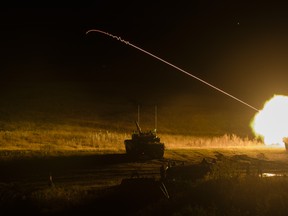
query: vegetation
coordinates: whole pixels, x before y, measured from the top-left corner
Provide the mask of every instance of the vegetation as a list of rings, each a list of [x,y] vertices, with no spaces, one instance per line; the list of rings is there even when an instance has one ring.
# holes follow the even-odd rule
[[[20,122],[1,130],[0,131],[0,150],[13,150],[36,151],[40,151],[43,153],[49,154],[66,151],[113,151],[115,152],[124,150],[124,140],[131,137],[132,130],[121,131],[117,130],[110,130],[100,127],[89,127],[78,124],[52,124],[47,123],[43,125],[32,122]],[[208,136],[181,135],[162,133],[158,133],[158,135],[165,144],[167,149],[177,149],[201,147],[248,147],[261,146],[263,145],[261,141],[254,139],[250,139],[247,137],[242,138],[234,134],[231,135],[227,134],[212,137]]]
[[[43,162],[47,170],[43,171],[35,166],[30,170],[31,161],[21,160],[25,157],[40,158],[45,160],[46,156],[94,155],[112,152],[117,154],[124,152],[124,140],[130,138],[132,131],[136,129],[134,123],[137,118],[135,106],[131,107],[102,101],[91,93],[90,98],[84,100],[76,87],[67,90],[64,86],[37,87],[42,93],[44,100],[28,84],[28,90],[22,91],[14,90],[9,95],[2,91],[2,98],[5,103],[0,109],[0,162],[3,180],[7,176],[7,181],[0,181],[0,201],[1,213],[6,209],[10,215],[20,207],[30,213],[49,215],[67,210],[71,213],[78,209],[82,215],[92,209],[92,213],[97,213],[102,209],[104,214],[110,209],[106,201],[112,206],[113,210],[120,208],[114,198],[113,186],[120,182],[113,179],[104,179],[100,186],[80,184],[74,182],[70,184],[60,183],[53,185],[46,184],[46,176],[51,166],[50,162],[62,172],[70,161],[65,161],[61,168],[59,160]],[[205,178],[195,181],[191,180],[167,182],[167,187],[170,194],[170,199],[161,199],[134,211],[133,215],[168,215],[173,216],[190,215],[284,215],[288,211],[287,207],[288,181],[285,177],[263,178],[256,175],[240,175],[239,170],[241,157],[239,161],[223,160],[215,165]],[[207,110],[197,110],[192,103],[179,110],[178,105],[171,109],[159,108],[160,115],[159,120],[160,129],[158,135],[166,145],[165,159],[177,160],[192,163],[198,162],[205,158],[215,158],[215,152],[220,152],[227,158],[244,154],[254,160],[271,161],[282,160],[287,162],[287,156],[283,149],[271,151],[263,148],[263,142],[248,135],[242,126],[248,127],[247,121],[251,116],[246,114],[245,119],[242,114],[229,113],[217,110],[212,114]],[[16,170],[9,170],[10,167],[14,168],[23,161],[28,163],[23,165],[26,179],[10,182],[8,176]],[[151,129],[154,119],[143,114],[141,118],[141,127]],[[97,160],[94,158],[85,162],[80,168],[90,165],[89,170],[95,169]],[[34,175],[39,175],[42,182],[27,182]],[[88,174],[85,178],[89,178],[89,171],[77,173],[73,177]],[[68,91],[67,95],[58,94],[58,89]],[[77,158],[73,163],[72,167],[79,162],[82,158]],[[133,169],[135,164],[131,163],[129,169]],[[91,89],[81,89],[87,93]],[[130,203],[126,203],[127,208],[131,207]],[[106,165],[101,163],[97,166]]]
[[[242,215],[255,215],[259,216],[278,215],[286,215],[288,209],[287,205],[288,180],[285,178],[267,178],[252,177],[248,178],[227,178],[203,180],[196,183],[194,182],[178,182],[173,185],[174,188],[173,195],[170,200],[162,200],[157,203],[139,211],[139,215],[159,215],[160,213],[165,215],[178,216],[190,215],[203,216],[229,215],[233,216]]]
[[[123,140],[129,138],[131,134],[108,131],[97,130],[93,131],[77,130],[74,129],[70,130],[64,129],[38,130],[40,129],[30,130],[4,131],[0,131],[0,145],[2,150],[41,150],[45,151],[64,150],[112,150],[114,151],[123,150]],[[236,147],[238,146],[245,147],[261,146],[262,144],[260,141],[237,137],[236,135],[225,135],[218,137],[201,137],[177,135],[162,134],[158,135],[166,144],[167,148],[171,149],[176,148],[210,147]]]
[[[0,92],[3,103],[0,108],[0,150],[31,150],[47,152],[68,151],[98,151],[107,150],[120,151],[124,149],[123,140],[130,137],[132,131],[136,129],[134,122],[137,118],[137,102],[117,98],[112,94],[104,98],[101,93],[102,89],[88,87],[87,83],[54,82],[28,83],[11,83],[9,91]],[[175,95],[169,101],[158,98],[158,134],[168,148],[215,147],[262,145],[259,140],[255,140],[248,125],[253,113],[235,109],[228,109],[227,104],[216,104],[196,95],[187,95],[183,98]],[[142,129],[154,129],[154,105],[149,97],[147,105],[141,106],[141,116],[140,125]],[[199,106],[205,107],[200,109]]]
[[[225,150],[217,149],[219,156],[216,163],[212,167],[211,171],[203,178],[198,180],[188,179],[164,182],[171,197],[168,199],[164,197],[141,207],[138,209],[133,209],[135,200],[131,203],[126,203],[122,200],[124,195],[117,197],[116,189],[107,184],[100,188],[92,188],[91,186],[58,184],[37,188],[37,185],[24,187],[15,183],[1,183],[0,188],[1,209],[9,208],[9,213],[11,213],[9,206],[18,206],[31,213],[46,215],[73,213],[84,215],[88,215],[92,212],[105,213],[109,215],[110,211],[115,210],[128,214],[141,216],[148,215],[155,215],[180,216],[184,215],[209,216],[232,215],[230,216],[247,215],[267,216],[272,215],[286,215],[288,203],[288,180],[286,176],[278,177],[261,177],[258,173],[241,169],[242,160],[230,160],[233,158],[245,158],[246,152],[252,162],[257,158],[261,161],[268,161],[276,156],[280,158],[285,156],[285,152],[277,150],[268,150],[252,151],[243,149],[236,154],[233,150]],[[209,157],[212,151],[197,149],[197,154],[191,155],[191,151],[185,149],[181,150],[168,150],[168,157],[173,159],[171,152],[181,154],[191,158],[200,153]],[[107,203],[114,206],[112,209],[107,207]]]

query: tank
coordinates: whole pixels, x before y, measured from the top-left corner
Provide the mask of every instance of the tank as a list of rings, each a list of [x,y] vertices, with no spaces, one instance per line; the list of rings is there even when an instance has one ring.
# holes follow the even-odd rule
[[[165,147],[164,143],[160,142],[160,138],[157,135],[156,129],[152,131],[152,130],[147,131],[143,132],[140,127],[137,121],[135,121],[136,127],[137,127],[137,131],[132,133],[132,137],[133,138],[124,140],[124,141],[126,152],[129,156],[135,157],[146,156],[150,158],[156,158],[160,159],[163,158],[164,154]]]

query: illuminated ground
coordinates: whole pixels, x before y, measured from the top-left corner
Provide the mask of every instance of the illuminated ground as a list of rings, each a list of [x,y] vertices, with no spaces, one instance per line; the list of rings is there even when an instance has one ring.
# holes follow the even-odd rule
[[[226,198],[232,194],[230,190],[245,187],[248,183],[253,188],[259,185],[265,188],[269,181],[266,175],[281,175],[273,178],[284,182],[281,187],[275,186],[276,195],[272,193],[266,200],[259,200],[258,205],[264,205],[263,209],[270,211],[274,205],[272,198],[283,200],[276,189],[282,187],[286,195],[286,176],[288,172],[286,151],[282,148],[267,148],[258,144],[257,148],[252,148],[255,141],[248,124],[255,113],[230,103],[216,103],[201,95],[172,95],[161,100],[157,96],[142,98],[141,114],[140,125],[143,129],[154,127],[154,102],[158,102],[158,132],[162,140],[168,147],[162,160],[129,160],[124,151],[123,140],[131,137],[131,132],[136,129],[134,122],[137,118],[137,108],[138,102],[128,98],[105,97],[95,94],[97,88],[92,88],[80,83],[48,83],[36,85],[27,83],[20,86],[14,84],[9,93],[0,92],[4,102],[0,109],[0,159],[0,189],[1,209],[13,213],[20,210],[38,215],[65,214],[87,215],[91,212],[111,213],[116,211],[130,215],[161,215],[164,211],[166,215],[185,215],[186,211],[196,216],[195,211],[209,211],[217,204],[217,215],[236,215],[228,211],[234,211],[225,206]],[[136,194],[128,195],[127,191],[114,191],[121,183],[123,179],[129,179],[132,175],[160,180],[160,165],[167,165],[169,161],[175,162],[177,166],[198,164],[204,159],[216,165],[208,176],[203,176],[197,181],[187,173],[196,171],[189,167],[174,171],[167,185],[167,189],[170,195],[170,200],[157,187],[152,189],[148,187],[139,199],[138,189],[143,191],[143,187],[130,189]],[[243,204],[238,206],[235,211],[244,212],[247,206]],[[250,215],[257,212],[257,208],[249,207]],[[227,192],[217,196],[218,188]],[[248,196],[249,192],[243,190],[243,196]],[[255,194],[255,200],[263,195]],[[233,148],[228,148],[232,140]],[[212,199],[206,201],[207,196]],[[242,197],[235,197],[235,201]],[[217,203],[221,199],[224,203]],[[156,195],[152,193],[156,189]],[[212,187],[210,191],[205,190]],[[259,193],[264,190],[260,188]],[[283,207],[281,211],[287,210]]]
[[[203,149],[197,148],[189,150],[167,150],[163,160],[147,160],[144,158],[137,160],[130,160],[124,152],[112,152],[103,154],[83,153],[72,155],[68,155],[49,157],[31,157],[17,156],[18,159],[5,161],[1,161],[1,199],[3,204],[7,210],[13,212],[15,208],[9,208],[9,206],[19,205],[23,210],[31,211],[39,214],[68,212],[74,208],[78,211],[88,213],[87,209],[92,210],[110,211],[109,207],[105,206],[98,206],[97,202],[103,195],[107,199],[107,194],[111,193],[113,187],[120,185],[122,180],[129,178],[137,172],[140,177],[160,179],[160,174],[159,169],[162,164],[168,165],[168,161],[175,161],[175,167],[188,166],[199,163],[205,158],[209,163],[215,160],[222,170],[218,171],[219,178],[223,178],[227,175],[231,175],[231,178],[235,178],[235,175],[244,177],[251,176],[254,178],[259,178],[259,174],[266,178],[268,172],[271,176],[275,174],[285,176],[288,174],[288,155],[284,149],[270,148],[260,148],[256,149],[244,148],[225,149],[209,148]],[[185,184],[190,181],[196,181],[182,171],[177,173],[176,180],[178,176],[188,176],[185,180]],[[129,213],[140,210],[123,205],[121,211]],[[171,197],[175,192],[173,186],[170,181],[167,185],[168,192],[171,188]],[[144,209],[152,203],[148,202],[144,206],[140,205],[139,207]],[[110,197],[111,205],[117,200]],[[50,187],[50,176],[52,177],[53,187]],[[158,199],[167,199],[164,195]],[[102,195],[105,188],[106,194]],[[134,200],[136,206],[137,202]]]

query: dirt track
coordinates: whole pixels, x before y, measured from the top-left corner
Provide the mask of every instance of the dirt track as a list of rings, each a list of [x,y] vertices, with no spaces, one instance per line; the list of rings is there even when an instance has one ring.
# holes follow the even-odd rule
[[[260,162],[264,172],[288,172],[288,154],[283,150],[267,150],[263,149],[257,150],[219,150],[220,149],[210,150],[193,149],[191,150],[170,150],[166,152],[163,159],[147,160],[145,157],[138,160],[132,160],[124,153],[120,153],[98,154],[63,156],[28,158],[20,158],[14,160],[2,161],[0,164],[1,175],[0,176],[0,182],[7,183],[16,182],[20,184],[31,185],[38,187],[47,186],[51,176],[55,184],[87,185],[93,187],[99,187],[119,184],[123,178],[128,178],[132,175],[160,178],[160,166],[170,161],[175,161],[179,164],[195,164],[200,162],[204,157],[209,161],[214,160],[219,161],[224,159],[228,162],[236,162],[242,164],[250,164],[251,168],[257,168]]]
[[[103,188],[108,188],[119,185],[123,179],[128,179],[132,177],[143,177],[160,179],[160,166],[172,161],[176,167],[184,167],[184,169],[175,169],[174,175],[189,178],[193,175],[185,175],[190,172],[196,172],[192,165],[198,164],[205,158],[209,163],[228,164],[230,169],[238,168],[243,175],[248,174],[247,165],[249,165],[249,174],[258,175],[259,172],[286,175],[288,174],[288,156],[286,152],[282,150],[267,150],[263,149],[257,150],[245,150],[237,149],[231,150],[207,149],[193,149],[191,150],[172,150],[166,151],[163,159],[159,159],[149,160],[145,158],[136,160],[132,160],[124,153],[95,154],[49,157],[36,157],[20,158],[13,160],[5,160],[1,161],[0,168],[1,172],[0,179],[1,189],[10,185],[17,185],[17,190],[27,194],[35,191],[47,188],[52,179],[54,186],[65,187],[75,186],[86,187],[91,191],[96,191]],[[1,200],[6,198],[0,190]],[[126,191],[124,195],[116,201],[124,200]],[[232,165],[237,163],[237,167]]]
[[[68,156],[40,158],[26,158],[9,161],[5,161],[1,162],[0,167],[1,173],[0,178],[0,182],[16,182],[20,184],[30,184],[38,187],[45,186],[50,182],[50,175],[55,184],[85,185],[98,187],[119,184],[123,178],[127,178],[136,173],[137,172],[141,175],[159,177],[159,168],[163,160],[143,160],[133,161],[126,156],[126,154],[116,153],[114,154],[101,154],[77,156]]]

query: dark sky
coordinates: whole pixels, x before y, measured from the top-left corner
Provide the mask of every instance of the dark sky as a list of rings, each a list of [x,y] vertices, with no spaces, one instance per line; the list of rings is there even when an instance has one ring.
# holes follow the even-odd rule
[[[81,82],[88,86],[94,91],[99,91],[105,95],[113,94],[120,97],[135,99],[153,94],[156,98],[171,99],[176,95],[185,97],[190,95],[207,100],[238,106],[245,109],[250,109],[196,80],[145,54],[110,37],[98,33],[84,34],[88,29],[99,29],[120,37],[164,59],[258,108],[268,99],[275,94],[288,94],[287,82],[288,74],[288,7],[282,3],[274,1],[206,1],[154,1],[130,2],[105,0],[69,8],[1,8],[0,18],[1,56],[1,84],[3,88],[13,83],[23,83],[76,82]]]

